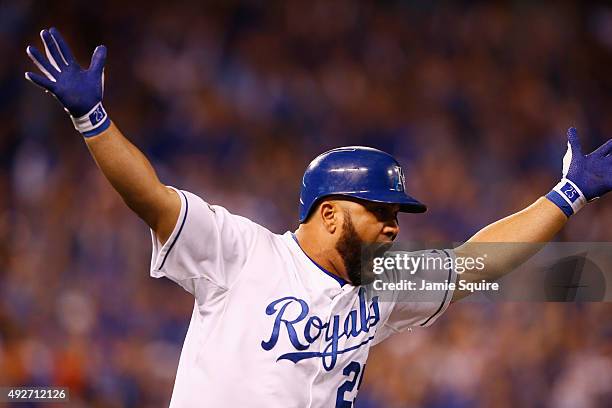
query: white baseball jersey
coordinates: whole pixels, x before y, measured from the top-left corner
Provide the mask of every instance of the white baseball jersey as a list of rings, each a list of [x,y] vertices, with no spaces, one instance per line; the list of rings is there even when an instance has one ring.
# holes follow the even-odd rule
[[[398,293],[398,299],[382,301],[362,287],[355,287],[321,268],[304,253],[291,232],[278,235],[247,219],[230,213],[223,207],[208,204],[192,193],[177,190],[182,204],[177,224],[166,243],[162,246],[153,233],[153,249],[150,274],[154,277],[167,277],[195,296],[195,304],[180,359],[170,406],[175,408],[200,407],[351,407],[362,379],[370,347],[391,335],[413,326],[428,326],[447,308],[452,296],[451,290],[441,291],[438,300],[410,302],[409,294]],[[439,271],[441,281],[455,282],[455,273],[452,269]],[[446,251],[439,251],[438,256],[453,256]]]

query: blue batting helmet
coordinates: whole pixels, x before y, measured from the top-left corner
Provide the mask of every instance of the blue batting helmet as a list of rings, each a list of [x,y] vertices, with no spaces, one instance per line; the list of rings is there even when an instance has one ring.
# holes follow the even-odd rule
[[[420,213],[426,211],[426,206],[410,196],[405,191],[404,175],[400,165],[392,156],[382,151],[372,148],[360,146],[351,146],[333,149],[321,154],[311,162],[304,173],[300,196],[299,219],[301,223],[305,222],[316,203],[321,199],[327,196],[334,195],[353,197],[369,201],[394,204],[400,204],[400,212]]]

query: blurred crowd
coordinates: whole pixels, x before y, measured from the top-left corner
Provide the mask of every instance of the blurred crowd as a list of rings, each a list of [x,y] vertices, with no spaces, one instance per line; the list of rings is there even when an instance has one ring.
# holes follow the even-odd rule
[[[280,233],[296,228],[300,178],[309,161],[324,150],[343,145],[368,145],[393,153],[404,166],[408,191],[429,206],[427,214],[400,216],[400,239],[433,242],[465,240],[483,226],[530,204],[559,181],[568,126],[577,126],[586,152],[612,137],[612,9],[603,3],[463,2],[396,1],[356,2],[350,0],[175,2],[6,1],[0,2],[0,261],[0,385],[69,385],[73,407],[159,407],[167,405],[193,302],[189,295],[168,281],[149,278],[150,237],[147,228],[125,206],[103,178],[59,104],[23,79],[23,72],[36,70],[25,54],[26,44],[41,46],[38,31],[56,25],[85,67],[96,44],[108,46],[104,102],[111,118],[152,161],[163,183],[186,189]],[[604,407],[612,401],[612,306],[608,304],[530,304],[456,304],[433,326],[393,338],[373,349],[356,407]],[[559,238],[566,241],[609,241],[612,237],[612,206],[609,199],[595,202],[572,219]]]

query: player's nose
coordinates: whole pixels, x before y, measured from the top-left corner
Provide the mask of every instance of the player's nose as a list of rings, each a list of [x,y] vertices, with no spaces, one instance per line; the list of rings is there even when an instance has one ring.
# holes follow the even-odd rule
[[[399,225],[397,219],[393,219],[385,223],[385,224],[383,228],[383,235],[387,236],[388,238],[392,241],[396,238],[399,233],[400,230]]]

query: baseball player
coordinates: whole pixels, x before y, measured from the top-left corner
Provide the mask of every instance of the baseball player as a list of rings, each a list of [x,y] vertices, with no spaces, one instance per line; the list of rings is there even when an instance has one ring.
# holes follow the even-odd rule
[[[102,105],[106,47],[96,47],[88,70],[80,67],[59,32],[54,28],[40,31],[46,57],[32,45],[26,52],[43,75],[27,72],[24,77],[56,97],[69,115],[102,172],[130,208],[150,226],[153,246],[150,275],[171,279],[195,297],[194,309],[181,355],[170,407],[351,407],[362,380],[370,347],[412,326],[429,326],[444,312],[450,302],[466,295],[460,291],[440,290],[427,301],[412,301],[409,294],[399,294],[391,301],[383,301],[367,289],[359,267],[362,244],[375,243],[384,249],[399,235],[398,212],[423,213],[427,207],[405,193],[403,172],[397,161],[382,151],[364,147],[344,147],[323,153],[310,163],[304,175],[300,200],[299,229],[279,235],[188,192],[162,185],[146,157],[121,134]],[[549,241],[581,207],[612,189],[612,139],[591,154],[582,154],[576,131],[570,128],[561,181],[546,195],[525,209],[481,230],[467,242],[512,242],[535,243]],[[484,271],[468,270],[461,275],[465,280],[496,279],[508,266],[531,255],[518,249],[510,250],[489,261]],[[466,244],[454,250],[427,251],[428,256],[444,259],[470,255],[470,246]],[[452,267],[427,272],[427,279],[451,284],[457,277]]]

